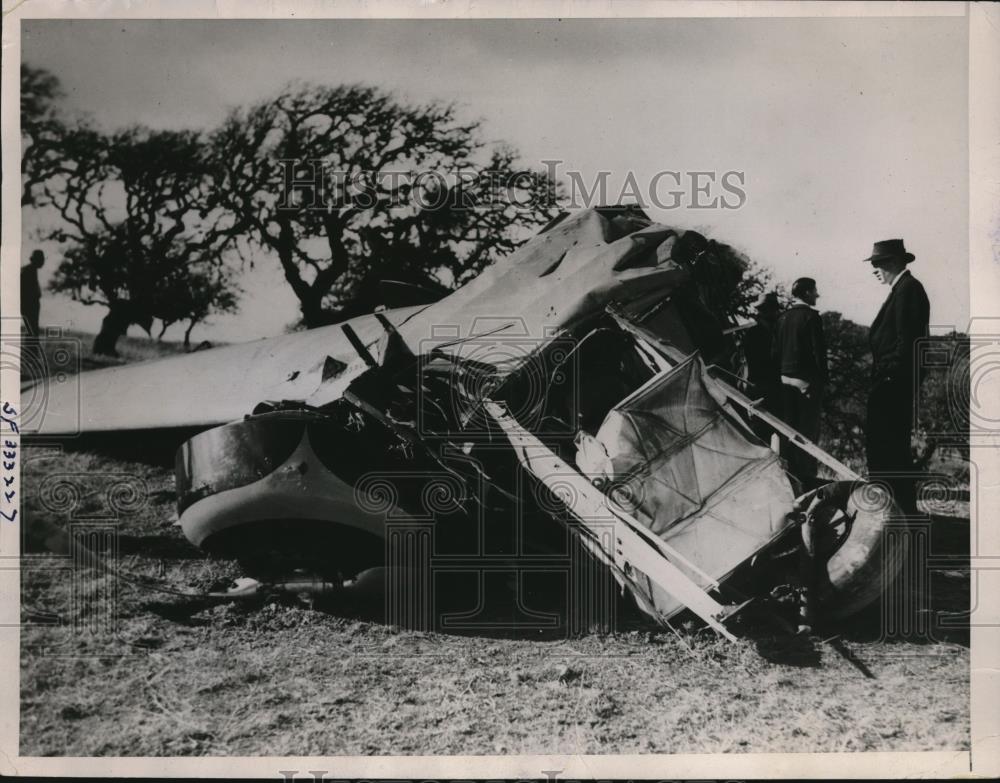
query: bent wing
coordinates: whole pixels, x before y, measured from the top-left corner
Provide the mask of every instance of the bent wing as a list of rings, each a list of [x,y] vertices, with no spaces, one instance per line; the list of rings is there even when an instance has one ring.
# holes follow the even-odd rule
[[[99,432],[216,426],[244,416],[263,400],[306,399],[323,382],[359,374],[367,368],[348,340],[340,324],[301,332],[139,363],[85,372],[56,382],[46,376],[22,387],[22,420],[32,424],[26,434],[57,436]],[[346,321],[369,348],[375,349],[385,331],[373,314]],[[384,313],[396,327],[423,308],[413,306]]]
[[[502,374],[518,369],[547,339],[603,314],[609,303],[625,303],[629,309],[642,309],[671,298],[689,282],[689,271],[674,256],[682,234],[630,208],[599,208],[580,211],[549,226],[510,255],[489,267],[466,285],[435,303],[394,310],[389,318],[412,353],[419,355],[436,351],[494,366]],[[367,369],[340,325],[156,361],[83,373],[65,385],[40,381],[24,391],[37,398],[39,416],[34,431],[43,435],[182,427],[207,427],[227,422],[251,412],[261,400],[296,399],[319,407],[340,398],[349,381]],[[683,348],[695,348],[694,334],[668,307],[660,317],[672,341]],[[366,346],[376,345],[385,332],[374,314],[347,321]],[[331,361],[350,366],[339,373],[324,372]]]

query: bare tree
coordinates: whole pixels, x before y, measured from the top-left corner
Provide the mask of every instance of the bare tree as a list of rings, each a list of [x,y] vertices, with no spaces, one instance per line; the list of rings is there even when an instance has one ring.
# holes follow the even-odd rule
[[[80,122],[63,128],[59,148],[62,158],[57,172],[46,178],[35,191],[34,205],[54,210],[59,217],[58,225],[45,236],[68,246],[49,286],[53,290],[66,292],[85,304],[102,304],[110,308],[94,346],[95,353],[114,354],[116,340],[135,322],[148,330],[161,312],[174,321],[192,318],[202,320],[208,312],[235,306],[226,292],[232,285],[232,276],[212,271],[224,265],[235,240],[224,215],[208,208],[206,165],[203,141],[197,133],[186,131],[156,131],[137,127],[106,135]],[[177,311],[182,301],[192,308],[187,314]],[[178,301],[177,292],[186,289],[187,296]]]
[[[247,109],[234,111],[213,136],[215,195],[233,217],[234,231],[245,234],[253,244],[274,253],[299,303],[304,324],[310,327],[338,320],[377,305],[376,285],[381,278],[453,287],[511,249],[555,214],[555,184],[540,172],[517,168],[514,152],[502,147],[488,156],[477,139],[478,123],[460,121],[453,106],[434,103],[409,107],[377,88],[362,86],[299,86]]]
[[[62,169],[64,161],[60,146],[64,133],[64,126],[59,111],[59,101],[63,96],[58,80],[54,75],[45,70],[22,64],[20,71],[20,117],[22,144],[22,207],[33,204],[39,186]]]
[[[235,268],[230,264],[201,263],[193,265],[186,263],[183,259],[161,279],[159,286],[157,316],[162,321],[158,340],[170,326],[176,323],[185,323],[183,342],[185,348],[190,349],[192,332],[196,326],[203,323],[210,315],[235,312],[238,308],[240,288],[235,279]]]

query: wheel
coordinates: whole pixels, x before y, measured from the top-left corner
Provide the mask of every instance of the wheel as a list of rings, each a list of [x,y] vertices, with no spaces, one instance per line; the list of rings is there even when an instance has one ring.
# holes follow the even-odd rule
[[[837,619],[852,615],[879,598],[899,572],[907,555],[909,535],[900,510],[885,485],[861,481],[843,481],[825,485],[816,491],[818,502],[811,508],[811,523],[803,526],[804,540],[811,535],[816,561],[820,570],[817,586],[819,607],[826,617]]]

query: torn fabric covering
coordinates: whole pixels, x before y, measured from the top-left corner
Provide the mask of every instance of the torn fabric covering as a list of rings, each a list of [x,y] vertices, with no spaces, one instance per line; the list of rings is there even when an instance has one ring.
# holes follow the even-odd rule
[[[436,348],[452,355],[495,365],[500,372],[509,372],[522,365],[543,342],[589,317],[600,315],[610,302],[656,301],[668,295],[690,279],[690,272],[670,257],[675,230],[654,223],[637,211],[591,209],[571,214],[486,270],[455,293],[434,304],[401,326],[400,331],[415,354],[425,354]]]
[[[795,496],[776,454],[761,444],[750,441],[726,415],[706,387],[702,364],[696,354],[661,376],[656,377],[610,411],[595,436],[607,457],[600,466],[594,465],[615,488],[612,493],[643,525],[714,579],[722,578],[787,527]],[[666,616],[682,607],[677,602],[646,579],[648,597]],[[687,573],[701,585],[707,583],[695,573]],[[594,454],[592,443],[586,453]]]

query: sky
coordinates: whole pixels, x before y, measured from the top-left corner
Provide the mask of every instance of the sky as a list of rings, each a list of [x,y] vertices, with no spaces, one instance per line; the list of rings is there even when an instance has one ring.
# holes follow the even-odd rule
[[[96,21],[33,20],[22,23],[22,60],[51,71],[62,81],[68,106],[109,129],[138,123],[160,128],[211,128],[234,106],[271,97],[290,81],[375,84],[409,101],[454,100],[465,117],[482,119],[486,140],[512,143],[530,165],[558,159],[560,174],[575,170],[588,184],[603,170],[610,171],[608,193],[616,194],[630,172],[642,188],[660,171],[743,171],[746,202],[738,209],[692,209],[686,196],[680,209],[647,209],[657,222],[700,230],[745,252],[787,285],[801,275],[817,279],[821,309],[835,310],[862,324],[870,323],[886,293],[862,262],[876,240],[901,237],[917,258],[910,271],[924,283],[932,304],[931,325],[964,329],[969,319],[968,227],[967,18],[522,20]],[[194,333],[195,340],[241,341],[281,333],[297,316],[297,304],[274,259],[262,256],[242,281],[245,292],[239,315],[214,318]],[[96,331],[103,311],[49,296],[43,303],[41,323]],[[23,251],[27,259],[38,218],[25,213]]]

